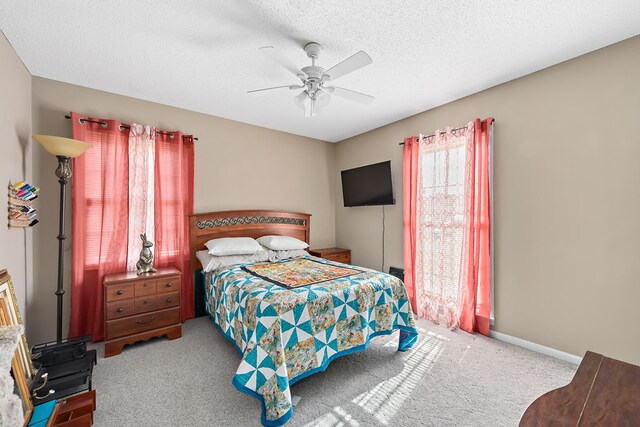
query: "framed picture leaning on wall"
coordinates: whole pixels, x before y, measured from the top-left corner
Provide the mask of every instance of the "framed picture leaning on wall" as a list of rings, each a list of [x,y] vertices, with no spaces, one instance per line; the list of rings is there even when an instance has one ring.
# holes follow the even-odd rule
[[[26,426],[31,417],[34,407],[30,397],[28,383],[25,374],[26,370],[22,365],[21,356],[18,349],[16,349],[10,364],[11,370],[15,383],[15,387],[22,402],[22,414],[19,415],[17,407],[10,405],[3,408],[7,412],[3,413],[3,419],[10,422],[10,425],[23,422]],[[6,298],[0,296],[0,326],[8,326],[12,328],[20,328],[16,333],[20,333],[22,329],[22,325],[15,325],[12,321],[8,302]],[[3,339],[11,341],[10,335],[3,335]],[[23,341],[14,335],[13,339],[17,338],[18,345]],[[16,348],[14,340],[10,348]],[[5,340],[2,345],[7,345]],[[4,329],[3,334],[8,333]],[[8,403],[11,399],[7,401],[2,403]]]
[[[0,269],[0,299],[4,299],[7,305],[9,321],[11,325],[15,325],[22,324],[22,321],[16,298],[14,286],[11,278],[6,269]],[[23,334],[18,347],[18,353],[20,357],[21,366],[23,367],[25,377],[29,380],[33,378],[35,372],[25,335]]]

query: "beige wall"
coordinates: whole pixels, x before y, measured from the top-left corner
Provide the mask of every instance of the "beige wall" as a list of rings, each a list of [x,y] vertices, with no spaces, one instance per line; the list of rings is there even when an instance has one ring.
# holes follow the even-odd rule
[[[71,110],[84,114],[154,125],[162,129],[179,129],[200,137],[195,146],[195,212],[202,212],[230,209],[267,208],[301,211],[311,213],[311,245],[316,247],[333,246],[335,242],[335,145],[324,142],[158,104],[40,78],[33,77],[33,132],[71,137],[71,123],[63,117]],[[34,234],[36,268],[34,274],[38,286],[33,304],[33,317],[38,326],[29,328],[29,333],[35,341],[54,338],[56,253],[58,187],[54,174],[56,160],[38,146],[33,155],[34,180],[42,186],[42,222]],[[70,208],[68,208],[66,282],[67,290],[70,276]],[[65,300],[65,315],[69,312],[69,292]]]
[[[32,284],[31,249],[33,229],[8,229],[6,225],[6,185],[25,179],[32,181],[31,152],[32,147],[31,132],[31,76],[1,31],[0,33],[0,143],[1,151],[0,158],[0,181],[3,189],[0,195],[3,199],[3,215],[1,221],[5,223],[0,225],[0,269],[7,269],[13,280],[19,307],[24,321],[26,321],[27,315],[26,307]],[[40,210],[42,205],[37,199],[33,206]]]
[[[636,270],[640,257],[640,142],[637,128],[640,115],[640,36],[555,66],[338,143],[336,155],[336,244],[352,249],[354,263],[380,269],[381,249],[381,207],[343,208],[339,170],[391,159],[397,204],[387,208],[387,265],[402,266],[402,153],[398,144],[404,137],[464,124],[475,117],[495,116],[494,192],[495,228],[495,330],[506,334],[578,355],[593,350],[640,365],[640,281]]]

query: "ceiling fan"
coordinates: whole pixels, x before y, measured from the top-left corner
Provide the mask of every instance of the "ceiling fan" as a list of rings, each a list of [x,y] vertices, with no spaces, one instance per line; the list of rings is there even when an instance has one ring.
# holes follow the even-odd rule
[[[302,92],[293,98],[295,104],[305,111],[305,117],[311,117],[317,115],[331,102],[331,94],[363,104],[370,104],[375,98],[369,95],[336,86],[326,84],[372,63],[371,57],[365,51],[360,51],[327,70],[315,64],[322,48],[318,43],[310,42],[303,48],[313,63],[309,66],[299,68],[291,62],[272,46],[266,46],[259,49],[262,54],[283,67],[301,80],[301,85],[286,85],[247,91],[248,94],[271,90],[287,88],[291,90],[302,89]]]

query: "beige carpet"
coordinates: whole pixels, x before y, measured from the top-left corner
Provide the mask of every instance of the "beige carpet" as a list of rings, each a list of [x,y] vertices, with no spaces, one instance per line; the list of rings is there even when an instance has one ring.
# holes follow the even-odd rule
[[[293,385],[292,394],[301,397],[288,426],[516,426],[524,410],[536,397],[549,390],[567,384],[575,374],[576,366],[492,339],[449,330],[426,321],[419,321],[421,338],[411,351],[402,354],[396,351],[398,334],[375,338],[368,350],[336,359],[324,373],[316,374]],[[238,392],[230,383],[240,360],[240,355],[212,324],[209,318],[200,318],[186,322],[182,339],[171,341],[163,338],[127,347],[121,355],[103,359],[101,345],[94,375],[94,386],[97,391],[98,406],[95,416],[95,426],[260,426],[260,404],[257,399]]]

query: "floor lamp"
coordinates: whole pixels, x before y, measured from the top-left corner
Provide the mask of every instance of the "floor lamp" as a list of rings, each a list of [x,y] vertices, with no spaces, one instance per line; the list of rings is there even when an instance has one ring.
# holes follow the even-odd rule
[[[57,322],[56,339],[59,344],[62,340],[62,329],[63,297],[64,293],[63,284],[63,275],[64,253],[63,243],[66,238],[65,234],[65,207],[66,185],[72,175],[71,164],[70,160],[81,155],[93,145],[87,143],[72,139],[54,136],[44,135],[34,135],[33,138],[39,143],[51,154],[56,156],[58,160],[58,165],[55,173],[60,184],[59,215],[58,252],[57,281],[57,289],[55,293],[57,297]]]

